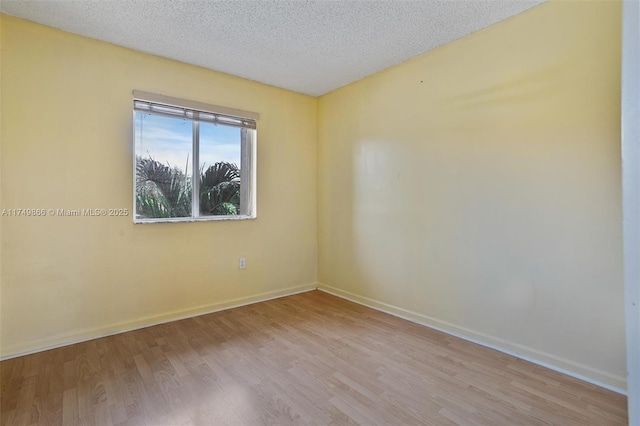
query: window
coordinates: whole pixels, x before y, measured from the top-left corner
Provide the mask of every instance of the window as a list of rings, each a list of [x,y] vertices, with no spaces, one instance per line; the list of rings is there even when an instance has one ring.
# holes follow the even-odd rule
[[[170,222],[256,218],[255,172],[256,130],[257,114],[142,92],[134,91],[134,219],[135,223],[156,222]]]

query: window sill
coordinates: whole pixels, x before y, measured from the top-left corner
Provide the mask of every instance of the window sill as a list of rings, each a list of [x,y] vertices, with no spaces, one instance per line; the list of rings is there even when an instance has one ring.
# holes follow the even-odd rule
[[[187,217],[173,218],[156,218],[148,219],[134,218],[134,224],[146,224],[169,223],[177,223],[200,222],[230,221],[251,220],[257,219],[255,215],[242,215],[224,216],[220,215],[221,216],[192,217],[186,218]]]

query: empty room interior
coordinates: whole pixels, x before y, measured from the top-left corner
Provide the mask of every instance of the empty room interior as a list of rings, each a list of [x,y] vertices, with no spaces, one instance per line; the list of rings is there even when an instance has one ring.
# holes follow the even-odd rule
[[[637,304],[640,255],[640,118],[640,12],[636,1],[573,0],[411,1],[130,1],[3,1],[0,5],[0,136],[0,425],[173,425],[344,424],[385,425],[640,424],[640,317]]]

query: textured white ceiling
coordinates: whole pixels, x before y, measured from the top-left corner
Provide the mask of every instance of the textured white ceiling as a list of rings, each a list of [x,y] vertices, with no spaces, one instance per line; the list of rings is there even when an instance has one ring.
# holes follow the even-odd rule
[[[546,0],[409,0],[212,0],[206,1],[188,0],[49,1],[1,0],[0,7],[2,12],[85,36],[307,94],[318,96],[514,15]]]

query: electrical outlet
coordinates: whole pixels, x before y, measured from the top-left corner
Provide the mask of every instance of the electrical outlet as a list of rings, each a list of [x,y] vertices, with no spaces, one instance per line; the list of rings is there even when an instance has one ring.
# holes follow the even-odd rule
[[[239,269],[245,269],[246,265],[246,259],[243,257],[239,259]]]

